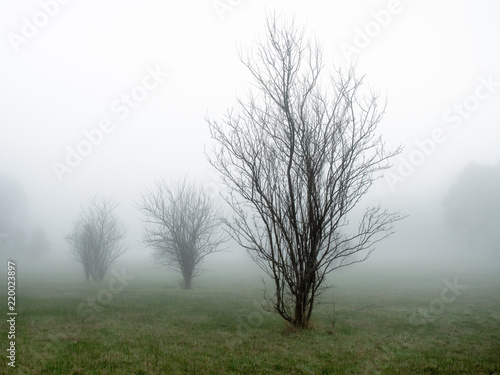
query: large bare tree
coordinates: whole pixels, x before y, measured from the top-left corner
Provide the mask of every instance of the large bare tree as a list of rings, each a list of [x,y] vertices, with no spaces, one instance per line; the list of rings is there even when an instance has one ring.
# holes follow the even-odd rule
[[[181,272],[183,277],[183,286],[187,289],[192,289],[192,279],[201,274],[200,266],[207,256],[217,251],[224,240],[220,227],[220,212],[209,191],[184,179],[176,183],[168,183],[163,180],[158,180],[154,187],[142,194],[142,200],[138,207],[144,216],[145,227],[143,241],[146,245],[154,249],[153,258],[157,264],[170,267]]]
[[[72,257],[83,265],[86,279],[103,280],[106,273],[109,268],[126,250],[121,243],[125,236],[125,231],[114,211],[118,205],[109,199],[95,196],[86,207],[83,207],[79,216],[75,221],[71,233],[65,238],[71,247],[71,253]]]
[[[227,221],[232,237],[247,250],[260,267],[272,278],[275,292],[270,302],[273,309],[287,321],[297,327],[307,327],[317,298],[326,286],[325,277],[334,270],[366,259],[376,243],[392,233],[393,224],[402,218],[398,213],[391,213],[379,207],[368,207],[353,232],[348,230],[348,217],[378,176],[379,172],[389,166],[389,159],[400,152],[399,148],[394,151],[387,151],[382,140],[375,133],[383,111],[378,109],[376,95],[362,95],[362,79],[357,79],[352,68],[346,73],[338,71],[335,76],[324,75],[322,57],[322,47],[291,22],[283,22],[275,17],[268,17],[266,37],[258,40],[251,53],[240,53],[240,58],[253,77],[257,93],[251,94],[246,100],[239,99],[236,108],[230,109],[221,121],[208,120],[214,144],[213,152],[209,155],[210,163],[220,172],[222,180],[230,192],[225,198],[234,211],[234,220]]]

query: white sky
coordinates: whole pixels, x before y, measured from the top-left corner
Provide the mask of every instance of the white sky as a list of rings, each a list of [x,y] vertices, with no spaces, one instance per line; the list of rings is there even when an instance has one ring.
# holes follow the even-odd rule
[[[110,195],[127,207],[157,177],[175,177],[185,174],[208,181],[211,174],[202,149],[209,140],[205,116],[218,118],[248,86],[248,76],[237,58],[236,45],[251,42],[263,29],[265,11],[276,10],[286,16],[295,14],[298,22],[307,22],[308,26],[325,45],[325,63],[345,67],[349,63],[340,46],[347,43],[353,46],[357,28],[364,30],[375,21],[374,12],[386,11],[391,3],[399,4],[397,13],[370,38],[368,45],[355,54],[359,74],[366,74],[365,82],[389,101],[381,130],[391,145],[402,143],[406,148],[401,158],[407,158],[417,148],[414,141],[428,138],[435,128],[445,129],[447,140],[392,192],[385,180],[375,190],[383,196],[397,195],[401,201],[415,193],[440,191],[446,188],[469,160],[491,164],[500,162],[500,83],[454,131],[444,119],[445,113],[473,94],[482,77],[500,82],[500,2],[492,0],[472,1],[431,0],[371,1],[270,1],[230,0],[162,1],[148,0],[68,1],[57,9],[47,23],[16,52],[12,42],[13,33],[22,38],[24,19],[44,21],[40,6],[50,0],[5,2],[0,6],[0,171],[19,180],[28,194],[31,213],[50,227],[66,232],[81,203],[97,192]],[[75,147],[83,139],[82,130],[96,128],[103,118],[112,118],[116,126],[81,164],[60,183],[52,169],[52,163],[65,161],[67,147]],[[159,67],[170,75],[124,120],[111,109],[113,102],[142,82],[148,67]],[[221,19],[213,5],[231,4]]]

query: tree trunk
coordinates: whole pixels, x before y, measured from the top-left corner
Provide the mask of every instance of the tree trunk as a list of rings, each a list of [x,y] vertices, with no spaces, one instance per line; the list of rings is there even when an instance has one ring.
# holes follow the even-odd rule
[[[184,279],[184,289],[192,289],[192,287],[191,278],[185,276]]]
[[[299,293],[296,298],[295,308],[294,319],[293,323],[295,327],[300,328],[307,328],[308,324],[308,321],[306,312],[306,308],[305,299],[303,293]]]
[[[192,271],[185,270],[183,273],[183,277],[184,289],[191,289],[192,287]]]
[[[194,271],[194,267],[193,262],[191,262],[182,270],[184,285],[184,289],[191,289],[192,287],[192,280]]]

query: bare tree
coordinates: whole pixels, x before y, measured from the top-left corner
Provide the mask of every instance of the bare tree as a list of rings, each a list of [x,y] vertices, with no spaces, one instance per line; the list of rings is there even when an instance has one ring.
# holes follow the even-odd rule
[[[31,256],[37,257],[49,252],[51,248],[51,245],[44,230],[41,226],[36,226],[31,235],[30,241],[28,242],[26,246],[28,253]]]
[[[460,174],[456,183],[450,187],[443,202],[445,210],[445,218],[449,226],[462,236],[468,239],[470,248],[476,245],[490,250],[490,255],[494,256],[500,252],[500,200],[498,196],[500,188],[500,164],[489,166],[468,164]],[[481,256],[487,256],[486,252]]]
[[[267,19],[267,37],[258,41],[252,53],[240,53],[240,58],[253,77],[259,94],[250,94],[248,100],[239,99],[237,108],[230,109],[221,122],[208,120],[212,138],[215,142],[213,154],[208,156],[211,164],[220,172],[222,181],[228,188],[227,201],[234,211],[234,220],[226,222],[234,239],[247,250],[260,267],[273,279],[275,296],[270,302],[274,310],[296,327],[307,327],[317,298],[325,288],[325,277],[334,270],[366,259],[376,243],[391,234],[393,226],[403,216],[375,207],[368,207],[352,234],[347,230],[348,216],[377,178],[377,172],[389,167],[389,159],[400,152],[399,148],[392,152],[386,151],[384,143],[375,133],[382,114],[377,107],[377,96],[361,96],[362,79],[357,79],[352,69],[345,74],[339,70],[336,77],[326,76],[327,88],[320,86],[323,77],[322,48],[316,41],[306,38],[303,30],[299,30],[293,23],[282,23],[274,16]]]
[[[218,229],[220,225],[220,213],[208,190],[198,187],[185,179],[181,182],[169,184],[162,180],[157,182],[155,186],[142,194],[142,200],[138,208],[144,215],[144,221],[146,225],[142,241],[148,246],[154,249],[153,257],[155,262],[163,266],[168,266],[182,273],[184,288],[191,289],[193,278],[201,274],[200,265],[206,257],[217,251],[224,240],[223,236]]]
[[[28,217],[28,212],[26,204],[27,198],[23,189],[19,182],[5,175],[0,174],[0,250],[11,255],[18,255],[23,252],[26,247],[25,232],[27,228],[26,225]]]
[[[72,257],[83,265],[86,279],[103,280],[106,273],[109,268],[127,249],[119,244],[125,236],[125,231],[114,212],[118,205],[109,199],[94,197],[87,206],[83,208],[78,219],[74,222],[72,232],[65,238],[71,247],[71,253]]]

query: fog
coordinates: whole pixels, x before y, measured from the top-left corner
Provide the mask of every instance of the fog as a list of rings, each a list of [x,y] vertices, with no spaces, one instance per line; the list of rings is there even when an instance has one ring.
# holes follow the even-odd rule
[[[393,160],[393,167],[375,184],[358,208],[376,203],[409,216],[395,225],[395,235],[379,243],[367,262],[348,268],[342,273],[384,270],[410,270],[415,273],[435,272],[445,275],[499,270],[500,241],[479,235],[485,225],[492,234],[500,233],[499,211],[469,233],[453,227],[446,215],[445,198],[467,168],[486,171],[480,185],[470,184],[470,202],[479,199],[485,204],[477,207],[498,207],[500,148],[500,111],[499,3],[492,1],[363,1],[234,1],[113,1],[57,2],[57,7],[44,10],[38,2],[10,2],[0,5],[0,23],[3,36],[0,46],[0,210],[0,217],[10,210],[9,203],[16,202],[15,227],[23,232],[26,244],[37,227],[41,227],[51,245],[47,251],[29,253],[5,247],[1,258],[17,260],[19,272],[50,278],[55,272],[82,278],[81,266],[70,258],[68,244],[64,241],[81,209],[95,193],[110,197],[118,203],[117,213],[126,228],[127,251],[116,264],[146,275],[176,274],[153,264],[150,250],[142,244],[143,223],[136,206],[142,192],[159,178],[174,179],[186,176],[219,192],[218,176],[208,163],[205,152],[211,144],[206,117],[218,119],[251,89],[250,76],[238,59],[238,49],[247,50],[254,39],[263,33],[266,11],[296,17],[297,24],[305,24],[324,45],[326,69],[346,68],[354,61],[357,73],[388,107],[379,128],[389,147],[404,146],[404,151]],[[204,263],[205,277],[258,277],[262,273],[241,247],[231,241]]]

